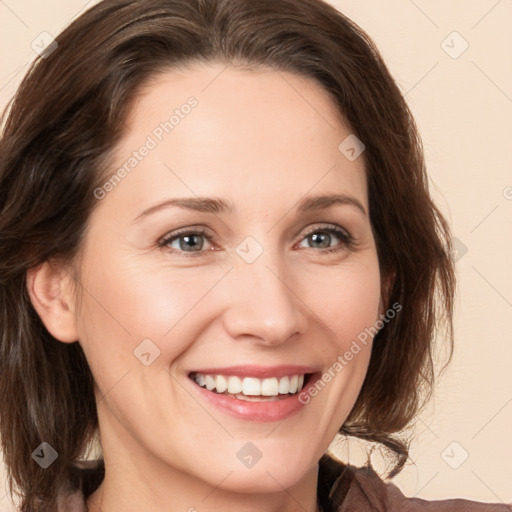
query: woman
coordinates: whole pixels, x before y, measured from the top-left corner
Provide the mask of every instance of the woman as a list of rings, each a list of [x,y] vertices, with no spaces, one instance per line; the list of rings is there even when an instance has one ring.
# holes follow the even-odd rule
[[[11,489],[19,489],[23,511],[49,510],[104,511],[127,510],[204,511],[509,510],[510,506],[457,500],[433,502],[405,497],[393,484],[383,482],[370,465],[362,469],[343,464],[326,453],[337,432],[382,444],[396,457],[390,478],[401,470],[408,458],[408,443],[394,434],[404,429],[429,397],[433,383],[431,352],[434,328],[443,320],[452,343],[451,317],[455,282],[448,225],[429,197],[420,140],[408,108],[375,47],[361,29],[329,5],[318,0],[193,0],[112,0],[95,5],[67,28],[24,80],[7,115],[0,148],[1,374],[1,439]],[[101,459],[83,462],[97,433],[101,444]]]

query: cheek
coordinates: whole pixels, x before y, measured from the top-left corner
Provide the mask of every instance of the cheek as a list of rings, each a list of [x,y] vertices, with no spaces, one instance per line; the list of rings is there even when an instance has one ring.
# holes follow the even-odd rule
[[[320,273],[310,278],[310,282],[303,283],[304,287],[304,295],[307,299],[307,305],[324,323],[330,330],[333,338],[336,342],[336,348],[338,352],[346,350],[352,340],[356,338],[367,329],[374,326],[379,317],[379,311],[381,288],[378,261],[376,255],[369,258],[364,262],[359,262],[340,268],[336,271],[332,269],[328,272]]]
[[[325,335],[329,342],[324,342],[321,350],[325,365],[321,380],[311,396],[319,412],[317,418],[319,425],[325,425],[325,429],[334,436],[354,405],[367,372],[371,351],[376,322],[379,318],[380,295],[381,291],[379,266],[376,254],[367,253],[367,258],[345,266],[337,272],[332,272],[323,279],[315,279],[317,287],[307,286],[313,292],[308,295],[309,306],[323,322],[330,332]],[[329,392],[323,393],[324,387]]]
[[[201,317],[205,322],[214,303],[208,293],[223,274],[222,270],[211,270],[205,271],[181,268],[163,269],[137,265],[118,258],[114,261],[104,257],[101,266],[89,265],[88,271],[83,277],[84,294],[82,307],[78,317],[79,338],[92,367],[105,367],[105,361],[110,361],[109,368],[133,367],[141,364],[137,359],[138,347],[143,346],[149,350],[153,368],[166,366],[184,352],[193,341],[201,324],[197,311],[201,309]]]

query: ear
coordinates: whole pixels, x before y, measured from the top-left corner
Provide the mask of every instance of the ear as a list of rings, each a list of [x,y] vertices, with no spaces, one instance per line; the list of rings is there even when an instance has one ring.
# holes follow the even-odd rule
[[[381,281],[381,297],[379,307],[379,314],[385,314],[385,313],[389,307],[389,304],[392,290],[396,275],[396,271],[390,271],[382,276]]]
[[[60,265],[49,262],[45,262],[39,266],[28,270],[26,279],[28,292],[31,302],[46,328],[53,337],[63,342],[70,343],[78,340],[75,318],[74,301],[71,284],[72,276]]]

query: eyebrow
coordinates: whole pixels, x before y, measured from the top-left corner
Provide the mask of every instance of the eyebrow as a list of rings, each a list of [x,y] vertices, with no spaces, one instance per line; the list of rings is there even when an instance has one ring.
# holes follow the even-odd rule
[[[145,210],[133,220],[134,223],[158,211],[171,207],[177,207],[189,210],[200,212],[217,214],[222,213],[233,214],[236,210],[234,203],[215,197],[190,197],[188,198],[175,198],[167,199]],[[350,205],[355,207],[367,218],[367,214],[366,210],[360,201],[354,197],[346,194],[332,194],[327,195],[308,197],[301,200],[296,208],[298,213],[304,213],[308,211],[326,209],[334,205]]]

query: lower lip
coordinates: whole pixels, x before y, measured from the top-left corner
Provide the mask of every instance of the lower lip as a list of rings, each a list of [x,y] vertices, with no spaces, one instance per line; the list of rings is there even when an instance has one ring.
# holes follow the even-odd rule
[[[190,379],[195,390],[210,403],[220,410],[237,418],[250,421],[269,422],[280,421],[296,413],[306,406],[299,401],[300,392],[289,397],[272,401],[251,402],[216,393],[200,386],[191,379]],[[306,392],[309,387],[313,386],[317,379],[317,375],[310,375],[307,385],[302,389],[301,393]]]

